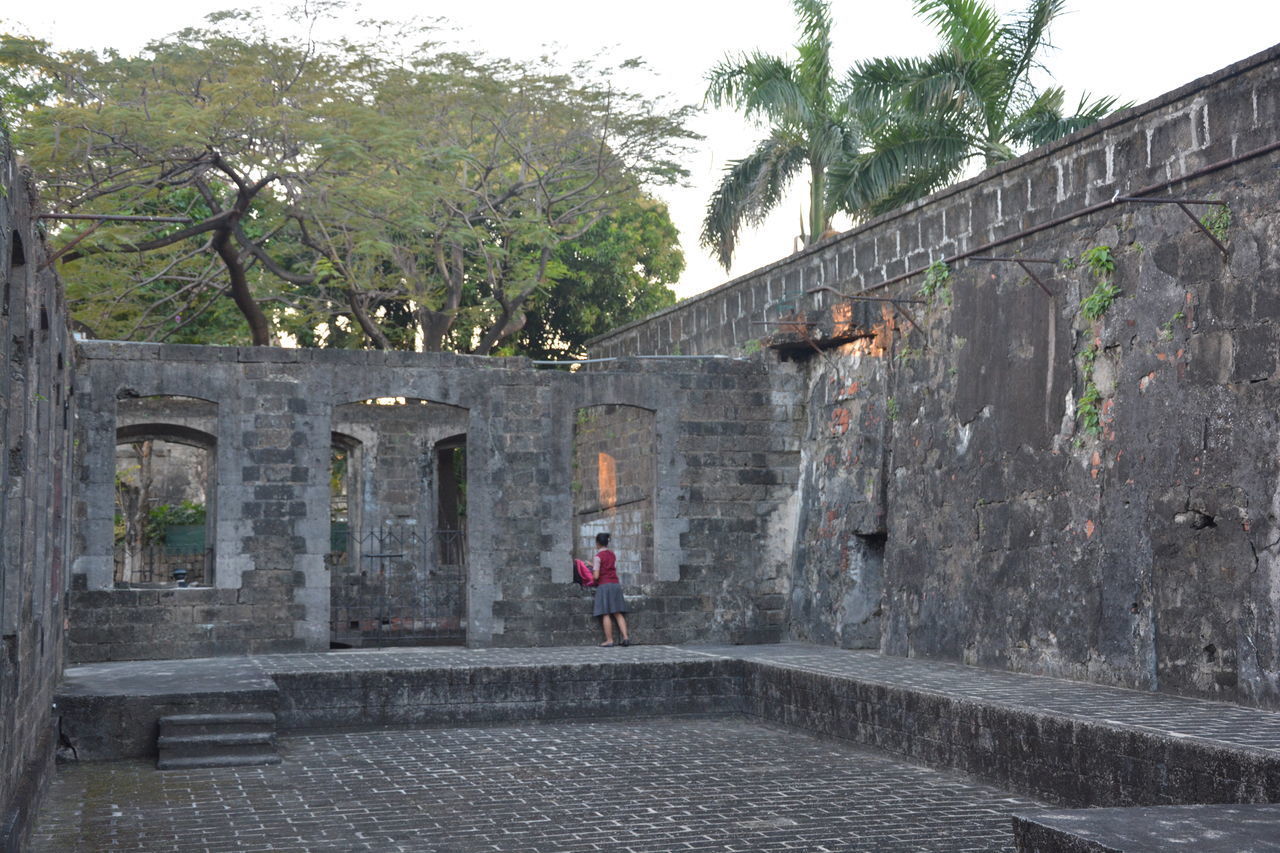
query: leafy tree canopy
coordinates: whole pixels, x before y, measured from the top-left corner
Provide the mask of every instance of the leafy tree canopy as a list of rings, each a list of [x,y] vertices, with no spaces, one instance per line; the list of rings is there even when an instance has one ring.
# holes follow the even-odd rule
[[[62,212],[181,218],[183,222],[66,222],[53,231],[75,318],[100,337],[266,344],[286,331],[311,344],[465,350],[488,353],[522,333],[534,309],[548,306],[587,236],[625,209],[643,208],[646,188],[683,178],[677,159],[691,134],[682,127],[689,110],[664,108],[616,86],[611,69],[581,65],[562,71],[549,63],[531,68],[440,48],[421,29],[395,34],[372,25],[331,42],[273,34],[250,13],[232,12],[148,45],[139,55],[52,50],[47,43],[0,35],[0,108],[50,207]],[[632,246],[620,255],[670,254],[675,231],[629,230],[638,241],[661,232],[668,246]],[[636,307],[663,297],[667,265],[639,283],[655,292],[626,297]],[[584,332],[540,323],[557,342],[581,341]]]

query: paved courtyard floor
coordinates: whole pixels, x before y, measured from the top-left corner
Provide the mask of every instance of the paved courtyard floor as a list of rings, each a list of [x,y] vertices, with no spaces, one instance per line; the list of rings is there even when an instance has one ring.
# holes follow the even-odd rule
[[[281,738],[281,766],[161,772],[143,761],[60,766],[39,817],[33,847],[39,853],[78,851],[399,851],[531,853],[725,851],[852,851],[902,853],[1012,850],[1010,813],[1042,805],[953,775],[898,762],[873,752],[740,718],[660,719],[328,734]]]

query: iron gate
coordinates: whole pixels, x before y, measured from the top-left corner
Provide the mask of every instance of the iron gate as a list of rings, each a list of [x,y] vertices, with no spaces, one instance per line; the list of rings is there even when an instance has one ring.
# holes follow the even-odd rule
[[[426,538],[413,526],[386,526],[355,536],[344,536],[346,548],[330,552],[327,562],[331,573],[331,644],[335,647],[462,644],[465,640],[465,538],[461,531],[439,530]]]

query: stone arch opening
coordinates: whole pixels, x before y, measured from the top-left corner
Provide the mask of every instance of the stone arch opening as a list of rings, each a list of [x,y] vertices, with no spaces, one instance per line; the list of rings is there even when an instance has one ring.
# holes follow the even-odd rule
[[[573,489],[575,555],[588,560],[595,551],[594,537],[599,532],[611,533],[611,549],[618,555],[618,570],[625,584],[645,584],[658,580],[654,555],[655,502],[657,477],[656,414],[652,410],[629,405],[608,404],[579,408],[575,414],[573,449]]]
[[[386,396],[341,404],[334,408],[331,483],[331,527],[334,544],[329,558],[331,597],[331,645],[335,647],[464,644],[466,637],[465,451],[468,410],[423,399]]]
[[[360,530],[360,499],[361,442],[356,437],[333,431],[331,438],[330,467],[330,496],[329,513],[330,547],[329,562],[344,558],[351,546],[352,530]]]
[[[160,585],[192,586],[213,584],[216,463],[216,404],[199,398],[168,395],[145,397],[126,397],[118,400],[115,463],[115,518],[113,579],[117,586]]]

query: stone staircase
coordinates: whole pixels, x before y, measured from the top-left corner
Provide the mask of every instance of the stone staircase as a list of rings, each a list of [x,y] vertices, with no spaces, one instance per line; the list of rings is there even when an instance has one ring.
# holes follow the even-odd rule
[[[276,750],[276,715],[271,712],[234,712],[173,715],[159,717],[159,725],[157,769],[163,770],[279,764],[281,759]]]

